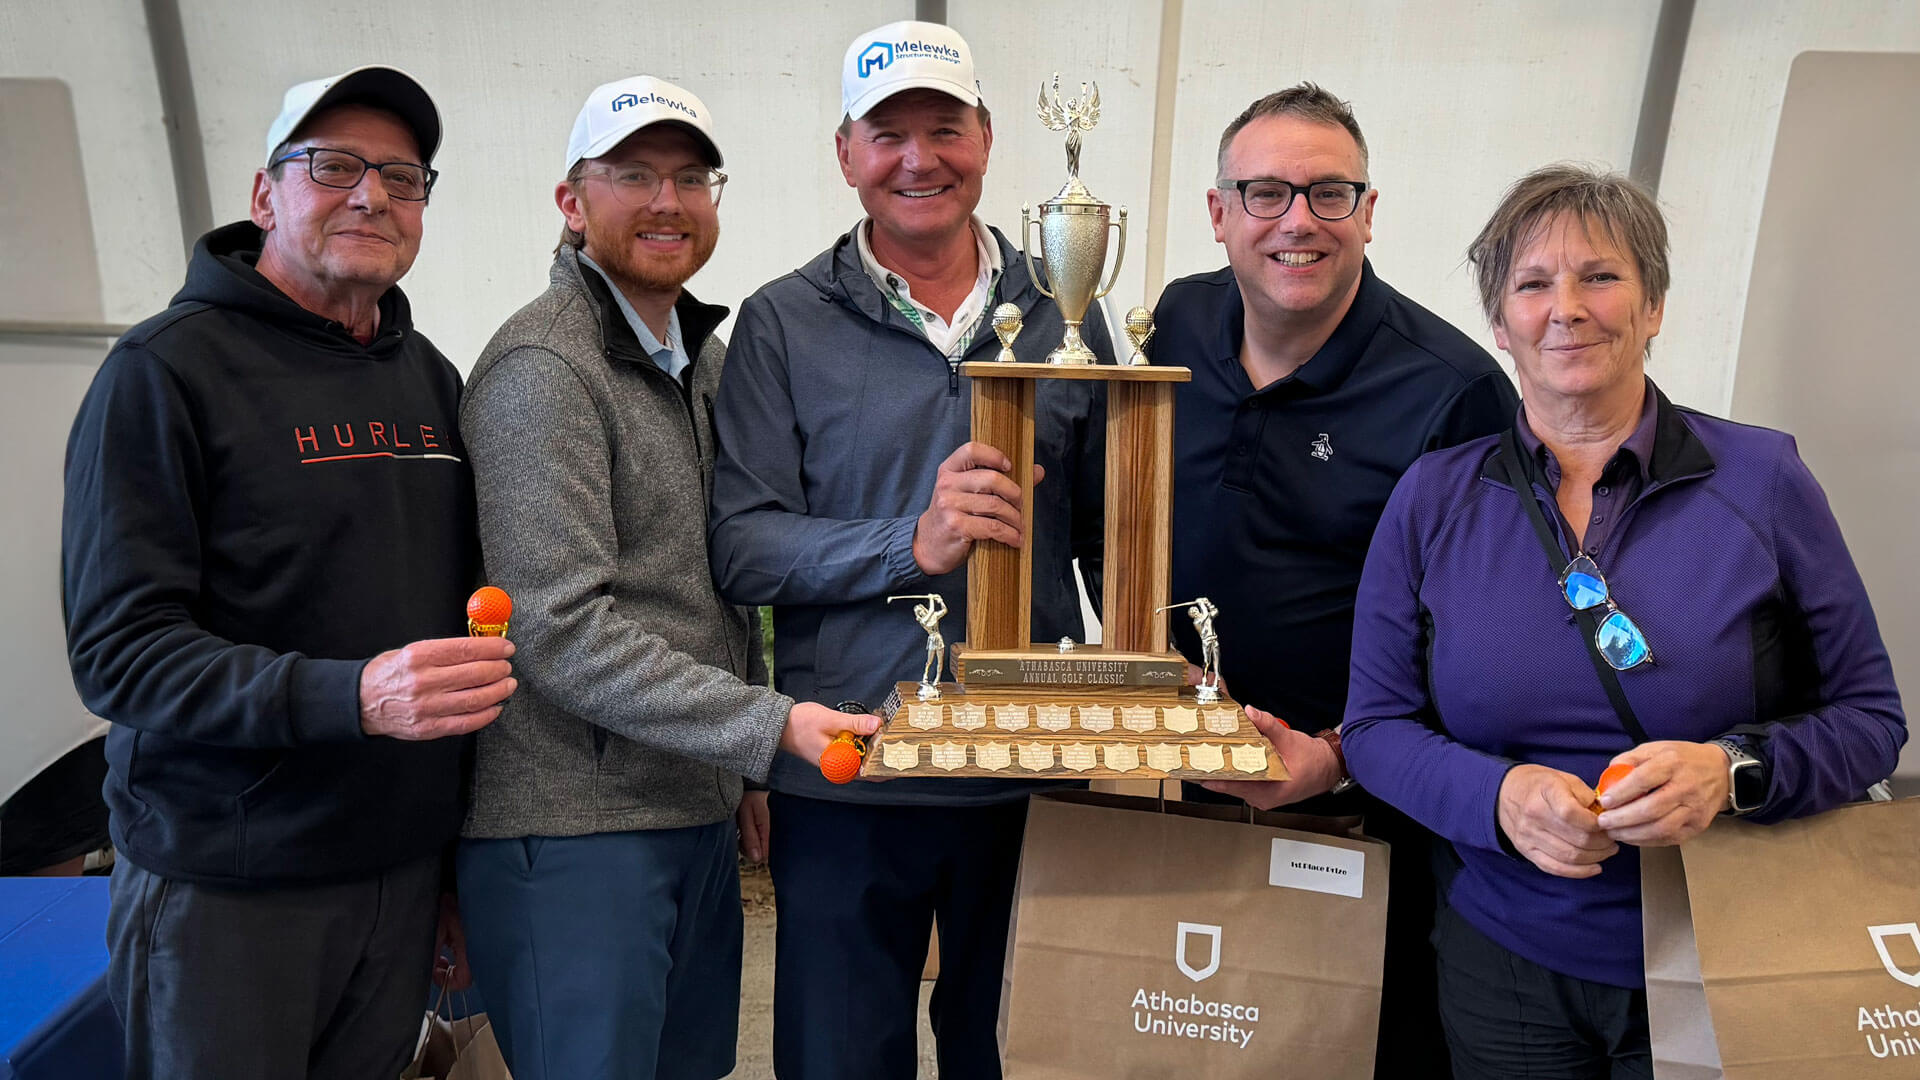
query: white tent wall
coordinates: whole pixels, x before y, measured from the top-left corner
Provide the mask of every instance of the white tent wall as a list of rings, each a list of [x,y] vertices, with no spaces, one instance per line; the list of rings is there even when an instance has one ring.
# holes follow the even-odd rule
[[[151,314],[179,287],[185,264],[174,184],[147,27],[140,0],[75,0],[59,3],[5,0],[0,3],[0,78],[54,78],[65,82],[72,99],[93,237],[97,238],[99,282],[75,284],[78,289],[91,285],[100,319],[127,324]],[[22,236],[0,234],[0,253],[11,274],[32,261],[32,250],[21,248]],[[18,310],[6,295],[0,295],[0,320],[44,317],[38,312]],[[0,196],[9,201],[40,199],[33,191],[6,190]],[[0,111],[0,124],[13,126],[19,118]]]
[[[427,216],[421,253],[405,284],[419,325],[462,370],[469,369],[501,320],[542,291],[562,220],[553,200],[571,124],[588,91],[600,83],[640,72],[658,75],[695,92],[712,110],[730,178],[721,207],[722,238],[713,260],[689,286],[705,300],[734,306],[758,285],[806,261],[860,215],[859,203],[840,175],[832,150],[841,56],[851,36],[880,23],[913,15],[906,0],[853,0],[820,7],[773,3],[643,6],[599,0],[535,6],[512,0],[424,0],[403,4],[376,0],[268,5],[249,0],[197,0],[182,9],[217,222],[241,217],[253,171],[265,158],[264,134],[287,84],[370,62],[392,63],[413,73],[435,95],[446,133],[435,164],[442,174]]]
[[[173,181],[145,20],[138,0],[80,0],[59,4],[0,1],[0,196],[8,202],[0,231],[0,322],[127,323],[148,315],[177,288],[185,265]],[[105,339],[0,334],[0,536],[0,799],[104,725],[84,711],[67,675],[57,582],[62,453],[71,418],[107,345]],[[43,109],[47,97],[13,80],[59,80],[69,108]],[[98,256],[75,258],[54,248],[64,243],[96,247]]]
[[[1810,4],[1797,0],[1699,0],[1689,36],[1660,190],[1673,238],[1673,289],[1651,371],[1675,399],[1723,415],[1731,405],[1745,309],[1775,140],[1793,59],[1803,51],[1920,51],[1920,6],[1905,0],[1853,0]],[[1912,177],[1869,177],[1860,211],[1871,215],[1878,199],[1912,199]],[[1857,103],[1886,123],[1912,125],[1920,103],[1877,99]],[[1920,601],[1909,581],[1869,582],[1879,607]],[[1861,357],[1853,362],[1906,365],[1910,356]],[[1847,161],[1833,164],[1845,174]]]
[[[947,0],[945,17],[972,42],[997,135],[982,214],[1013,236],[1022,203],[1038,204],[1061,184],[1061,140],[1033,118],[1034,92],[1057,69],[1067,95],[1097,80],[1104,114],[1086,140],[1083,176],[1098,196],[1130,209],[1128,252],[1112,306],[1150,303],[1165,281],[1222,265],[1203,207],[1220,129],[1259,94],[1308,78],[1351,100],[1369,139],[1380,200],[1371,257],[1383,278],[1491,346],[1461,252],[1508,182],[1539,163],[1570,158],[1625,169],[1633,155],[1660,0],[1598,4],[1552,0],[1361,0],[1334,7],[1277,7],[1262,0]],[[735,306],[753,288],[810,258],[861,213],[831,154],[840,54],[856,32],[915,14],[913,0],[856,0],[819,7],[751,0],[662,8],[579,0],[536,6],[513,0],[184,1],[177,5],[199,126],[185,135],[204,159],[215,223],[240,218],[268,124],[288,83],[375,61],[402,65],[424,81],[440,103],[448,130],[421,257],[406,282],[419,324],[464,371],[502,318],[541,289],[559,221],[551,198],[572,116],[590,86],[637,71],[658,74],[694,90],[713,108],[729,162],[721,246],[692,288],[706,299]],[[1805,49],[1920,50],[1920,11],[1908,0],[1699,0],[1692,18],[1660,190],[1673,225],[1675,288],[1652,370],[1676,400],[1721,413],[1728,409],[1775,131],[1792,58]],[[184,264],[179,213],[142,0],[79,0],[63,5],[0,0],[0,77],[58,77],[70,86],[98,259],[99,318],[130,323],[158,309],[178,286]],[[39,731],[79,709],[57,658],[57,591],[0,592],[0,797],[31,773],[52,743]],[[0,429],[9,470],[0,477],[0,501],[13,517],[56,523],[61,439],[20,440]],[[62,429],[77,400],[76,379],[46,375],[46,346],[0,337],[0,392]],[[57,573],[57,530],[0,530],[0,562],[27,578]],[[1910,581],[1874,574],[1868,582],[1881,611],[1920,601]],[[98,345],[61,346],[82,372]],[[1872,519],[1842,511],[1850,536],[1876,527]],[[1900,364],[1906,356],[1856,356],[1828,362]],[[7,262],[23,258],[19,237],[0,234]],[[0,296],[0,320],[34,319]]]

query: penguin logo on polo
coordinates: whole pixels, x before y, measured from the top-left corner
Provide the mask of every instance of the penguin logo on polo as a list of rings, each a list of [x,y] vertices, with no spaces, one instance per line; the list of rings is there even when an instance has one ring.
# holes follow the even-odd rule
[[[893,47],[890,43],[875,40],[860,55],[858,65],[858,76],[865,80],[874,70],[883,70],[891,65],[894,56]]]
[[[1901,924],[1888,924],[1869,926],[1867,930],[1885,970],[1896,980],[1908,986],[1920,988],[1920,972],[1911,973],[1901,970],[1889,953],[1887,942],[1888,937],[1904,937],[1913,941],[1916,950],[1920,950],[1920,924],[1910,922]]]
[[[1180,971],[1194,982],[1201,982],[1217,972],[1221,961],[1221,936],[1222,928],[1218,925],[1183,922],[1177,923],[1176,942],[1176,963]],[[1211,955],[1204,967],[1196,968],[1188,958],[1188,942],[1195,937],[1204,937],[1211,941]]]

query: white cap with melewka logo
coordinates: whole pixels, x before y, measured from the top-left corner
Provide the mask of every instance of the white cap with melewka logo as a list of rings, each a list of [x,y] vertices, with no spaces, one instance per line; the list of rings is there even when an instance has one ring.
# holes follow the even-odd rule
[[[969,47],[957,31],[943,24],[903,20],[883,26],[857,37],[844,55],[842,81],[842,112],[846,118],[857,120],[887,98],[909,89],[933,89],[947,94],[969,105],[979,105],[981,98]]]
[[[291,137],[308,117],[320,110],[337,105],[358,104],[384,109],[396,113],[413,132],[424,164],[430,164],[442,138],[438,110],[422,85],[402,70],[384,65],[368,65],[328,78],[299,83],[286,91],[281,111],[268,130],[266,146],[270,165],[274,150]]]
[[[565,171],[570,171],[578,161],[603,156],[636,131],[657,123],[670,122],[685,126],[708,151],[715,167],[725,164],[714,136],[711,112],[698,97],[672,83],[649,76],[634,76],[599,86],[591,92],[575,120],[568,144]]]

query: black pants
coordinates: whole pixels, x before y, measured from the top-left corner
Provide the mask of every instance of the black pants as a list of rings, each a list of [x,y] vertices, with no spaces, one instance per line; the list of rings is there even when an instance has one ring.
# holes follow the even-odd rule
[[[1357,789],[1339,796],[1322,796],[1279,809],[1284,812],[1331,816],[1364,816],[1367,836],[1390,844],[1389,904],[1384,959],[1381,1022],[1377,1038],[1375,1073],[1376,1080],[1448,1080],[1448,1057],[1437,998],[1434,952],[1430,942],[1436,893],[1434,860],[1437,841],[1430,832],[1395,809]],[[1241,805],[1241,800],[1212,792],[1188,782],[1181,789],[1186,800]]]
[[[137,867],[123,855],[117,859],[111,882],[109,995],[125,1029],[125,1075],[131,1080],[216,1080],[295,1077],[347,1080],[395,1077],[411,1058],[426,1006],[441,878],[439,857],[418,860],[359,881],[333,885],[247,890],[224,889],[164,878]]]
[[[1009,919],[1026,814],[1026,802],[964,807],[858,805],[774,793],[770,798],[771,838],[770,864],[777,904],[773,1066],[781,1080],[910,1080],[917,1075],[917,1017],[919,985],[933,922],[939,926],[940,968],[929,1009],[941,1080],[999,1080],[1001,1074],[996,1033]]]
[[[1443,908],[1437,914],[1434,934],[1442,1015],[1457,1080],[1649,1080],[1653,1077],[1645,991],[1621,988],[1556,973],[1515,954],[1485,937],[1452,910]]]

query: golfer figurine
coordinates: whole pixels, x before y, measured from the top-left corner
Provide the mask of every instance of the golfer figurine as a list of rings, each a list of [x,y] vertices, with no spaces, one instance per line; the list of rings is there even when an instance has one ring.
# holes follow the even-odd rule
[[[946,644],[939,628],[939,621],[949,611],[943,598],[939,594],[894,595],[887,598],[888,604],[898,600],[925,600],[913,608],[917,623],[927,632],[926,659],[917,695],[922,702],[941,699],[941,692],[938,684],[942,675]]]
[[[1196,699],[1203,704],[1219,701],[1221,695],[1219,671],[1219,640],[1213,621],[1220,611],[1204,596],[1191,601],[1158,608],[1156,613],[1184,607],[1189,609],[1189,614],[1201,643],[1203,664],[1201,677],[1196,687]]]

